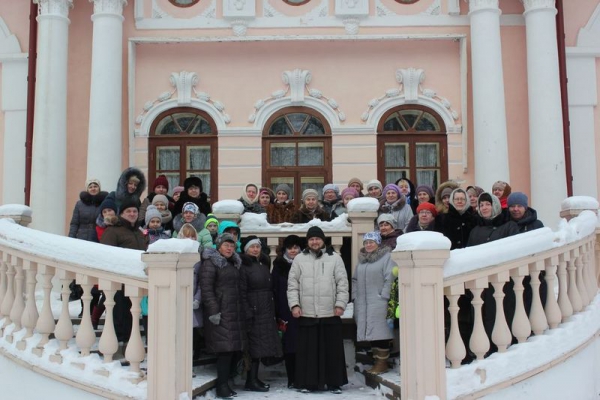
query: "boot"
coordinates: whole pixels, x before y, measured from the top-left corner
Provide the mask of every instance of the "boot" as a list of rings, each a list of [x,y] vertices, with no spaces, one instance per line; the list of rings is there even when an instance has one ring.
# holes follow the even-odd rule
[[[217,398],[226,399],[233,399],[233,393],[229,387],[227,383],[223,384],[221,384],[217,386],[216,391],[216,396]]]
[[[374,364],[372,368],[367,371],[368,373],[378,375],[388,371],[389,367],[387,361],[389,357],[390,353],[390,349],[372,348],[373,352]]]
[[[247,377],[244,391],[245,390],[248,391],[262,392],[266,392],[270,389],[259,384],[257,380],[259,364],[258,360],[253,359],[250,368],[247,373]]]

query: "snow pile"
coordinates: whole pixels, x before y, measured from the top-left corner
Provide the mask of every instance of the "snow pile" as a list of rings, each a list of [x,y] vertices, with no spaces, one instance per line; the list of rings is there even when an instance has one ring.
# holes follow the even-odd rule
[[[583,209],[594,210],[598,210],[599,206],[598,202],[595,198],[587,196],[573,196],[569,197],[561,202],[561,211],[570,210],[578,210]]]
[[[150,245],[147,250],[148,253],[197,253],[199,248],[199,242],[195,240],[189,239],[161,239],[157,241]]]
[[[368,197],[362,197],[353,199],[348,202],[347,207],[348,212],[351,212],[378,211],[380,205],[378,200],[374,198]]]
[[[19,225],[8,219],[1,219],[0,224],[0,245],[25,252],[32,255],[38,256],[59,264],[74,265],[85,268],[101,270],[121,275],[146,279],[146,275],[144,271],[145,265],[141,260],[142,251],[119,248],[73,238],[65,237],[28,228]]]
[[[0,207],[0,216],[15,216],[19,215],[32,217],[32,209],[27,206],[19,204],[6,204],[1,206]]]
[[[212,212],[216,214],[216,213],[221,214],[239,214],[243,213],[244,209],[243,205],[240,201],[236,200],[224,200],[216,202],[212,205]]]
[[[422,231],[420,232],[413,232],[399,236],[397,239],[397,245],[394,251],[430,250],[449,250],[451,246],[451,241],[443,235],[441,233],[429,231]]]
[[[559,223],[559,227],[556,233],[556,240],[557,246],[570,243],[590,235],[595,232],[598,221],[597,215],[592,211],[588,210],[584,210],[576,217],[567,222],[566,219],[562,219]]]
[[[241,215],[240,228],[244,235],[248,232],[279,233],[293,233],[306,232],[312,226],[319,226],[325,232],[351,232],[351,226],[348,221],[348,215],[344,213],[333,220],[328,222],[321,221],[320,219],[314,219],[307,223],[303,224],[281,223],[283,224],[268,224],[266,214],[245,213]]]

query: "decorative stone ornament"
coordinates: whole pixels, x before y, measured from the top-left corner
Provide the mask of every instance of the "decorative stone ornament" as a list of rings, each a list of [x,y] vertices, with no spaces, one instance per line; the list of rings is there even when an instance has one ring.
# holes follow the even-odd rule
[[[544,10],[544,9],[556,12],[555,0],[521,0],[524,6],[525,12],[526,13],[530,11],[537,10]]]
[[[256,9],[255,8],[255,0],[225,0],[223,3],[223,17],[236,19],[241,18],[255,18]]]
[[[34,2],[38,4],[38,15],[53,15],[57,16],[68,17],[69,9],[73,8],[73,0],[34,0]]]
[[[94,14],[113,14],[121,16],[122,15],[124,6],[127,5],[127,0],[90,0],[88,1],[93,2],[94,6]]]
[[[336,0],[335,5],[335,15],[339,17],[342,16],[365,17],[369,15],[369,7],[368,0]]]

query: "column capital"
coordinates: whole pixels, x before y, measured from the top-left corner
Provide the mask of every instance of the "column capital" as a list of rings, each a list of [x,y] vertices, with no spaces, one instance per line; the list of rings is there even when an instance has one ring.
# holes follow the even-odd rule
[[[94,4],[94,14],[111,14],[122,15],[124,6],[128,5],[127,4],[127,0],[88,0]]]
[[[487,10],[488,11],[495,11],[500,12],[499,5],[499,0],[466,0],[469,4],[469,14],[479,11]]]
[[[542,10],[557,12],[555,5],[555,0],[521,0],[524,6],[524,14],[533,11],[544,11]]]
[[[69,9],[73,8],[73,0],[34,0],[34,3],[37,3],[39,5],[38,12],[40,16],[58,16],[68,18]]]

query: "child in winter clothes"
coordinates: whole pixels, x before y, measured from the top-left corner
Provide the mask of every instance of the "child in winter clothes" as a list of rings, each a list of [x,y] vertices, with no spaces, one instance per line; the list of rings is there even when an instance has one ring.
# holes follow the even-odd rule
[[[172,214],[168,207],[169,201],[167,196],[161,195],[155,195],[152,201],[152,205],[157,208],[161,215],[161,223],[165,230],[173,231]]]
[[[145,219],[146,224],[143,230],[147,245],[153,244],[155,242],[160,239],[169,239],[171,236],[171,232],[165,229],[162,225],[162,217],[160,211],[154,206],[151,205],[147,207]]]
[[[96,232],[99,241],[101,239],[102,235],[108,226],[113,225],[118,220],[117,213],[117,206],[114,200],[107,198],[101,204],[99,208],[99,212],[96,221]]]
[[[198,240],[202,249],[212,247],[214,244],[218,235],[219,223],[218,219],[212,214],[209,214],[206,221],[204,225],[204,229],[201,230],[198,235]]]
[[[189,223],[196,229],[196,233],[202,230],[206,221],[206,216],[200,212],[198,207],[195,203],[191,202],[186,202],[183,206],[181,214],[175,217],[173,224],[174,230],[173,237],[177,237],[178,233],[184,224]]]

